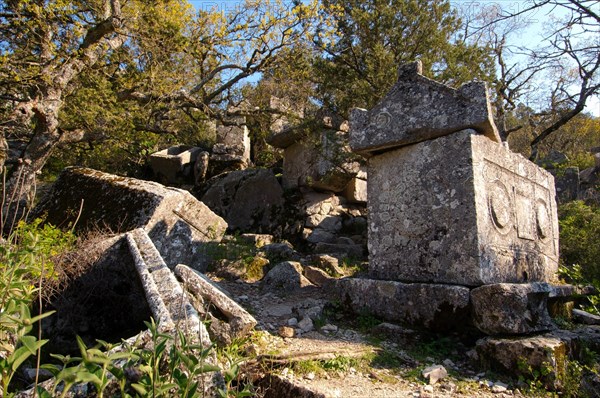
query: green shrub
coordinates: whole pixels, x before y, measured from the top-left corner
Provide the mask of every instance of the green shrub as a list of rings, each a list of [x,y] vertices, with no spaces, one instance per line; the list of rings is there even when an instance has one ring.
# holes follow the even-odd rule
[[[560,220],[560,247],[562,264],[566,266],[577,264],[581,266],[582,277],[587,281],[600,280],[600,245],[597,244],[600,242],[600,208],[596,208],[585,204],[581,201],[575,201],[562,205],[559,210]]]
[[[41,340],[39,329],[36,337],[32,335],[34,324],[39,320],[51,314],[50,313],[31,315],[30,308],[33,300],[38,297],[43,287],[43,281],[54,274],[54,258],[71,246],[75,239],[71,232],[63,232],[50,225],[40,226],[42,220],[37,220],[30,224],[21,222],[7,240],[0,243],[0,373],[1,379],[0,396],[10,397],[9,387],[19,367],[32,356],[36,355],[47,340]]]
[[[582,284],[591,284],[600,289],[600,247],[598,243],[600,239],[600,208],[587,205],[581,201],[573,201],[560,206],[559,211],[560,239],[561,265],[560,272],[561,276],[571,283]],[[589,298],[592,304],[598,301],[599,296]]]

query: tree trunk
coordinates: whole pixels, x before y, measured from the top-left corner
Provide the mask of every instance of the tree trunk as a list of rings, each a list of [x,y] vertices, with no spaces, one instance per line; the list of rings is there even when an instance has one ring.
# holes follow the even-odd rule
[[[29,118],[35,126],[33,135],[21,157],[14,166],[8,178],[4,183],[3,190],[3,202],[1,218],[2,232],[7,235],[12,231],[18,222],[26,216],[35,198],[36,176],[42,169],[60,140],[60,135],[58,131],[58,113],[63,103],[61,99],[51,95],[44,101],[29,103],[20,107],[17,111],[26,114],[31,111],[34,116]]]
[[[122,46],[126,39],[125,32],[121,19],[120,0],[106,0],[107,13],[102,21],[89,28],[81,44],[73,56],[58,64],[62,60],[57,59],[53,62],[49,62],[42,74],[44,78],[39,82],[38,89],[29,101],[21,103],[14,109],[12,118],[22,130],[34,126],[31,138],[21,157],[11,171],[6,181],[3,180],[3,199],[1,208],[0,227],[4,235],[9,234],[20,220],[25,218],[33,202],[35,194],[36,175],[40,172],[61,140],[58,116],[64,102],[65,89],[85,70],[91,67],[109,51]],[[2,153],[3,136],[0,142],[0,157]],[[4,159],[0,159],[1,165]]]

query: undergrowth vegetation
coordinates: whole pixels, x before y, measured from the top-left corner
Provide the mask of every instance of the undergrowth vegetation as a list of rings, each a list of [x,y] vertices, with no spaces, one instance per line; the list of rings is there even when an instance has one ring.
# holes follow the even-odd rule
[[[70,231],[63,231],[37,220],[29,224],[21,222],[10,236],[0,244],[0,396],[7,398],[15,395],[17,391],[33,386],[38,397],[64,397],[70,394],[103,397],[205,397],[203,385],[208,382],[212,383],[221,397],[240,397],[255,396],[252,383],[240,381],[240,354],[234,355],[236,347],[229,347],[217,362],[217,351],[213,345],[199,344],[181,332],[165,333],[152,321],[147,323],[147,341],[136,340],[113,344],[100,340],[90,348],[77,336],[78,356],[50,354],[55,363],[40,364],[42,349],[48,340],[42,339],[41,320],[53,312],[33,313],[31,308],[43,308],[41,300],[52,295],[46,291],[57,288],[56,279],[65,278],[62,261],[75,246],[78,238]],[[42,384],[37,370],[33,382],[22,377],[24,367],[48,371],[55,379],[53,383]],[[218,371],[223,376],[214,376]]]
[[[561,267],[560,274],[567,282],[584,285],[593,285],[600,292],[600,247],[598,243],[600,239],[600,208],[586,204],[581,201],[574,201],[561,205],[559,210]],[[600,315],[600,294],[588,296],[588,304],[584,309]]]

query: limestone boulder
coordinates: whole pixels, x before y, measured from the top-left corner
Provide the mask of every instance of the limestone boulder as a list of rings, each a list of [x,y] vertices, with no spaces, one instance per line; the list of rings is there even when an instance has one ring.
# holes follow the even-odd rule
[[[517,284],[504,283],[500,284],[485,285],[471,290],[471,299],[473,310],[473,321],[476,327],[483,332],[490,335],[519,334],[528,334],[551,330],[555,328],[548,312],[548,299],[551,289],[550,285],[543,283]]]
[[[303,266],[298,262],[290,261],[286,261],[276,265],[267,273],[262,282],[262,288],[266,290],[285,291],[291,291],[312,285],[308,279],[303,274]]]
[[[201,200],[214,211],[226,220],[231,230],[245,232],[269,233],[275,230],[279,223],[284,205],[283,190],[272,171],[265,169],[251,169],[232,172],[214,177],[207,182],[208,187]]]
[[[179,263],[186,263],[200,270],[206,267],[205,242],[220,240],[227,227],[227,223],[187,191],[166,187],[158,183],[118,176],[86,168],[70,167],[63,171],[49,193],[39,204],[34,211],[34,216],[46,216],[46,221],[57,226],[69,227],[76,223],[75,228],[80,231],[98,229],[107,229],[114,232],[125,232],[142,227],[148,234],[169,267],[173,267]]]
[[[468,327],[470,306],[469,299],[469,289],[462,286],[427,284],[405,284],[401,282],[366,279],[347,278],[338,280],[335,287],[342,305],[356,313],[368,313],[387,321],[399,323],[414,327],[422,327],[432,330],[445,331],[449,330],[464,329]]]
[[[310,187],[315,189],[336,192],[341,192],[358,172],[360,167],[355,155],[352,155],[347,144],[347,134],[339,131],[326,130],[314,136],[307,137],[285,148],[283,170],[283,184],[285,188]]]
[[[538,336],[511,338],[499,338],[489,337],[479,340],[476,345],[476,349],[481,365],[484,369],[515,376],[531,377],[531,372],[537,372],[547,388],[556,388],[559,377],[564,375],[570,351],[570,344],[559,336],[554,334],[546,334]]]

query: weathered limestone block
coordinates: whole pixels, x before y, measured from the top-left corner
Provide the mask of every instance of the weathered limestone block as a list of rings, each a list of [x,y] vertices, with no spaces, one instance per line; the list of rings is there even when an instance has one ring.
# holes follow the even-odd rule
[[[217,142],[225,146],[230,149],[229,153],[240,156],[248,163],[250,159],[250,150],[251,148],[248,128],[244,125],[239,126],[233,125],[229,126],[224,125],[217,127]]]
[[[369,174],[368,194],[370,274],[372,278],[416,282],[451,283],[470,286],[507,282],[553,281],[558,265],[558,227],[553,176],[517,154],[471,130],[465,131],[404,147],[369,158]]]
[[[191,176],[193,172],[193,165],[198,155],[202,150],[200,148],[183,145],[177,145],[157,152],[150,155],[149,159],[150,165],[155,175],[166,183],[175,183],[182,178]]]
[[[302,107],[294,106],[289,99],[272,96],[270,98],[270,107],[272,110],[282,112],[279,114],[273,115],[270,129],[271,133],[267,139],[269,144],[278,148],[284,148],[292,144],[298,138],[292,128],[299,123],[304,117],[304,110]]]
[[[476,327],[483,332],[491,335],[514,334],[526,334],[551,330],[556,328],[552,321],[548,312],[548,297],[552,287],[545,283],[515,284],[502,283],[498,284],[486,285],[471,290],[471,300],[473,311],[473,322]]]
[[[195,307],[203,318],[209,315],[210,321],[209,331],[217,337],[218,342],[224,345],[230,344],[234,339],[244,337],[253,329],[257,322],[255,318],[229,297],[217,286],[202,274],[184,265],[180,264],[175,267],[175,273],[179,279],[183,281],[184,288],[192,294],[199,302],[202,307]],[[213,306],[217,308],[218,313],[225,317],[225,321],[211,314],[210,307]]]
[[[408,284],[392,281],[347,278],[336,281],[336,287],[342,304],[357,313],[366,312],[384,320],[392,322],[399,322],[407,325],[441,331],[456,329],[464,329],[469,323],[469,289],[462,286],[427,284]]]
[[[367,184],[367,180],[356,177],[354,177],[346,186],[343,192],[343,196],[351,203],[359,203],[363,204],[367,203],[367,190],[368,192]]]
[[[504,338],[488,337],[477,341],[476,349],[483,369],[507,374],[513,377],[522,376],[526,378],[531,378],[532,372],[537,372],[540,378],[547,388],[556,389],[561,389],[561,382],[568,379],[567,360],[589,361],[589,350],[597,351],[600,347],[600,326],[584,326],[569,330],[556,330],[542,335],[527,337]],[[587,395],[590,389],[598,391],[598,383],[596,380],[596,386],[581,384],[587,388],[583,395]]]
[[[480,362],[484,369],[511,375],[513,377],[521,375],[526,378],[531,377],[530,371],[537,371],[547,388],[557,388],[556,382],[559,377],[565,374],[570,351],[569,342],[554,334],[546,334],[538,336],[513,338],[500,338],[488,337],[478,341],[476,347]],[[528,366],[532,370],[528,371]]]
[[[347,139],[346,133],[327,130],[316,136],[299,141],[287,147],[284,152],[283,177],[283,184],[285,188],[308,187],[335,192],[341,192],[352,178],[357,174],[360,166],[358,162],[353,159],[345,143]]]
[[[202,243],[221,239],[227,227],[226,222],[210,210],[206,205],[195,198],[187,191],[166,187],[158,183],[117,176],[86,168],[71,167],[64,170],[50,192],[34,211],[38,215],[46,215],[47,222],[60,226],[69,226],[77,220],[76,229],[83,230],[97,228],[106,228],[112,231],[129,231],[141,227],[147,232],[167,264],[173,267],[178,263],[185,262],[199,269],[206,266]]]
[[[184,291],[172,272],[167,266],[144,229],[137,229],[126,234],[127,243],[134,259],[135,266],[143,286],[153,317],[163,331],[182,330],[188,336],[196,336],[200,333],[205,333],[205,345],[210,346],[210,340],[203,323],[201,323],[197,312],[190,303]]]
[[[207,182],[208,188],[202,197],[202,201],[207,204],[210,208],[225,219],[229,225],[230,229],[245,232],[272,232],[279,223],[284,203],[283,190],[272,171],[265,169],[250,169],[231,172],[215,177]]]
[[[263,289],[268,290],[278,290],[291,291],[312,285],[308,279],[303,274],[303,267],[299,262],[291,261],[285,261],[274,266],[263,279],[262,284]]]
[[[368,155],[414,143],[420,142],[470,128],[484,134],[493,141],[502,142],[495,126],[486,84],[482,82],[473,82],[465,84],[457,90],[422,76],[422,64],[418,61],[400,67],[398,81],[384,99],[370,111],[355,109],[350,114],[350,144],[354,152]]]

